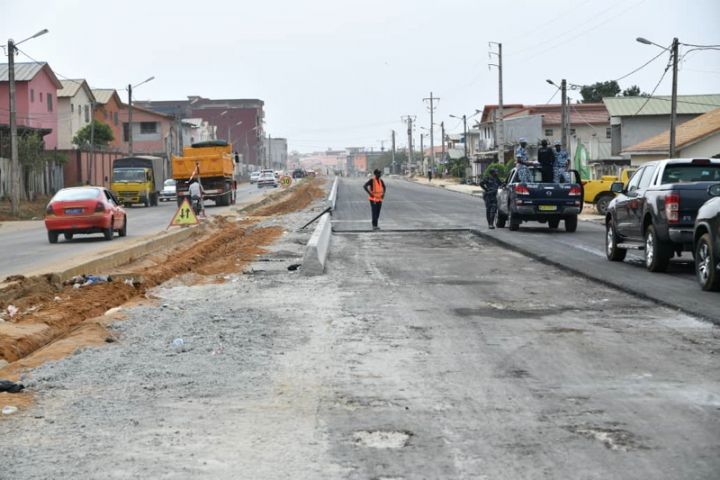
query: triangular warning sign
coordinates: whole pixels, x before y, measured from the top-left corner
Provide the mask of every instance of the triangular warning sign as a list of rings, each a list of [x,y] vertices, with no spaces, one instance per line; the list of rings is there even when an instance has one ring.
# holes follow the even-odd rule
[[[195,225],[199,223],[198,219],[190,205],[190,204],[187,198],[185,198],[175,214],[169,226],[180,226]]]

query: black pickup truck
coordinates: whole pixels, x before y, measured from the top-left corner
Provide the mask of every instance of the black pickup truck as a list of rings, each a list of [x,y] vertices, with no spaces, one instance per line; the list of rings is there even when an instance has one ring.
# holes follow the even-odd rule
[[[570,170],[571,182],[565,183],[542,183],[542,175],[539,167],[530,167],[532,182],[521,182],[516,168],[511,171],[506,181],[497,192],[498,207],[495,222],[497,228],[504,228],[507,221],[510,230],[518,230],[521,222],[536,221],[548,224],[549,228],[554,229],[558,227],[560,220],[564,221],[566,231],[575,232],[577,228],[578,214],[582,211],[583,203],[583,195],[582,186],[579,182],[580,177],[577,171]]]
[[[668,159],[645,163],[636,171],[627,184],[614,183],[610,189],[618,195],[609,204],[606,216],[606,256],[611,261],[623,261],[628,249],[645,250],[645,266],[651,272],[662,272],[666,270],[672,257],[693,249],[693,225],[699,209],[710,197],[707,187],[720,181],[720,159]]]

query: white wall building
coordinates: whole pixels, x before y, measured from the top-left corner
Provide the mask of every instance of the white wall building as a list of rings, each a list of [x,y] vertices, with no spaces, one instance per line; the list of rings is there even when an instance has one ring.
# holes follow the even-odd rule
[[[84,79],[78,79],[74,80],[61,80],[63,88],[57,91],[58,127],[58,149],[71,149],[78,147],[72,144],[72,140],[79,130],[90,123],[93,118],[93,106],[95,102],[95,98],[90,88]]]

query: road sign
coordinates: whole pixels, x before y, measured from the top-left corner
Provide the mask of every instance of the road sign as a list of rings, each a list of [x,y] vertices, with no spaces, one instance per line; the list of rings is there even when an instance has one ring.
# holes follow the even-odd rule
[[[190,205],[190,204],[187,198],[185,198],[180,206],[177,210],[169,226],[182,226],[195,225],[199,223],[198,219]]]
[[[287,175],[280,177],[279,182],[282,187],[289,187],[292,183],[293,180],[291,176]]]

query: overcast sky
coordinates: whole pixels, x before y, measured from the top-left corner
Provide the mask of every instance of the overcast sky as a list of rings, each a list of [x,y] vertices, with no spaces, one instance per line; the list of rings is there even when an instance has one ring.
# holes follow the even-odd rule
[[[398,147],[407,143],[401,115],[416,115],[420,126],[429,127],[430,119],[422,99],[432,93],[440,97],[434,121],[444,121],[449,132],[461,132],[462,124],[448,115],[472,114],[486,104],[497,103],[497,71],[488,69],[488,41],[504,43],[504,103],[547,103],[555,91],[544,79],[584,84],[621,77],[659,53],[659,48],[634,41],[640,35],[660,44],[670,45],[673,35],[688,44],[720,44],[720,0],[608,0],[604,1],[530,0],[483,1],[479,0],[268,0],[137,1],[109,2],[97,0],[0,0],[0,39],[21,40],[46,27],[50,33],[19,46],[35,60],[46,61],[63,77],[87,79],[92,87],[123,88],[153,75],[157,79],[135,90],[135,99],[164,100],[199,95],[211,98],[259,98],[265,101],[267,132],[276,137],[287,137],[290,148],[305,152],[350,146],[379,147],[382,139],[387,149],[392,128],[398,132]],[[720,50],[690,52],[680,65],[679,94],[720,93]],[[665,55],[620,83],[623,88],[636,83],[644,91],[652,91],[662,74],[668,59]],[[655,93],[670,94],[671,77],[669,72]],[[22,53],[17,61],[30,61]]]

